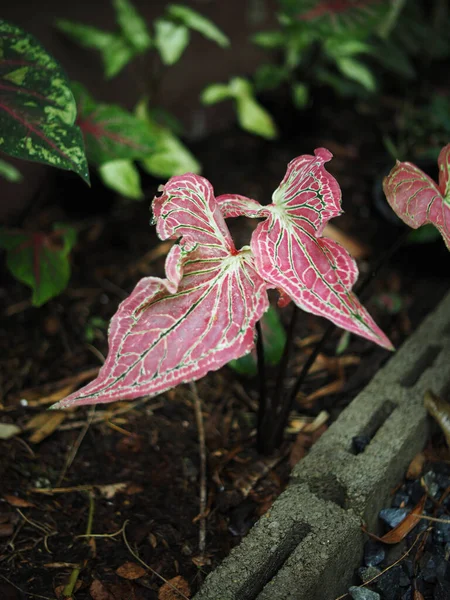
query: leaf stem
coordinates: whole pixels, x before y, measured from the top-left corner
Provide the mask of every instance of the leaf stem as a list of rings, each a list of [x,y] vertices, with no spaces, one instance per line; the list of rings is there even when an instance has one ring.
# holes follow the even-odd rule
[[[258,451],[262,454],[266,454],[267,424],[269,417],[272,416],[272,404],[270,398],[267,394],[266,382],[265,361],[263,340],[261,323],[259,320],[256,324],[257,337],[256,344],[257,359],[259,386],[259,401],[257,425],[257,445]]]
[[[273,441],[268,444],[274,448],[279,447],[282,443],[284,431],[291,411],[294,405],[296,397],[301,387],[305,380],[312,365],[325,344],[328,340],[336,327],[333,323],[330,323],[313,351],[308,358],[288,395],[288,399],[283,401],[281,411],[276,420],[273,435]],[[356,286],[356,293],[363,295],[380,270],[407,239],[411,230],[407,228],[404,233],[398,236],[396,240],[382,255],[372,268],[361,281],[359,286]]]

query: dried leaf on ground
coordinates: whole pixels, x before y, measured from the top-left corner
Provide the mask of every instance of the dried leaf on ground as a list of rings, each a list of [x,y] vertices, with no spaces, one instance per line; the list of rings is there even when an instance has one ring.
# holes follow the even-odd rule
[[[416,590],[415,589],[413,596],[413,600],[424,600],[424,597],[420,591]]]
[[[0,423],[0,440],[6,440],[11,438],[20,433],[21,431],[20,427],[17,426],[13,424],[4,423]]]
[[[123,564],[116,570],[116,574],[121,577],[125,579],[131,580],[138,579],[146,575],[147,570],[138,564],[128,561]]]
[[[12,506],[22,508],[33,507],[36,505],[32,503],[19,497],[12,495],[4,495],[3,497],[5,501],[9,503]]]
[[[24,429],[27,430],[33,429],[35,430],[28,440],[32,443],[39,443],[56,431],[67,416],[67,413],[63,411],[54,411],[52,412],[45,412],[37,415],[27,423]]]
[[[116,600],[115,596],[110,592],[100,580],[94,580],[89,588],[89,592],[93,600]]]
[[[180,600],[180,597],[182,597],[179,592],[184,595],[184,597],[190,598],[190,588],[188,582],[181,576],[177,576],[165,582],[159,590],[158,595],[158,600]]]
[[[380,538],[370,533],[371,537],[385,544],[395,544],[403,540],[412,530],[418,523],[423,512],[423,511],[427,497],[425,493],[418,503],[406,517],[395,527]]]
[[[421,475],[425,461],[425,456],[423,452],[420,452],[414,457],[409,466],[406,475],[406,479],[413,480],[417,479]]]

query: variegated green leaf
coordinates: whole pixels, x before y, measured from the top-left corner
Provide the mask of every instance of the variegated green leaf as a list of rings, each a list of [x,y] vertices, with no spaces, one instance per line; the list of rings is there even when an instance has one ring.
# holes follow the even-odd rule
[[[16,26],[0,19],[0,150],[14,157],[43,163],[63,169],[74,171],[89,183],[89,176],[81,131],[74,124],[76,116],[76,105],[67,78],[58,64],[33,37]]]
[[[104,184],[125,197],[134,200],[142,200],[144,196],[141,186],[139,171],[133,162],[128,160],[119,159],[102,164],[99,168],[98,172]]]
[[[151,45],[152,41],[144,19],[140,15],[130,0],[114,0],[114,5],[116,12],[116,19],[125,37],[131,46],[138,52],[142,52],[148,49]]]
[[[131,160],[144,158],[152,152],[156,144],[156,134],[140,119],[119,106],[102,104],[97,104],[82,86],[73,82],[72,87],[76,96],[79,114],[77,122],[83,134],[88,160],[97,166],[115,160],[122,159]]]

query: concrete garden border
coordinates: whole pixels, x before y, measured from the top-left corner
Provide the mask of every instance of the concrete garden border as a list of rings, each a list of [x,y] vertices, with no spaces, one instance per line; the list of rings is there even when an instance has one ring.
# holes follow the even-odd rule
[[[376,527],[377,514],[386,503],[392,489],[401,479],[409,463],[426,442],[429,422],[423,404],[424,393],[428,389],[443,395],[450,394],[450,292],[438,306],[354,400],[313,447],[309,455],[294,467],[289,486],[243,540],[207,578],[194,600],[333,600],[348,589],[354,572],[362,557],[364,538],[360,528],[362,519],[371,530]],[[352,448],[352,437],[366,434],[372,440],[361,454],[355,454]]]

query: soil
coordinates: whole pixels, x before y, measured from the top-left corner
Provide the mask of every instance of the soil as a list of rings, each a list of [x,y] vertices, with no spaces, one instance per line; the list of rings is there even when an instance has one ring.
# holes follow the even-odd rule
[[[73,255],[72,277],[67,291],[39,309],[30,307],[28,290],[3,271],[5,283],[0,300],[4,320],[0,345],[2,385],[1,422],[19,425],[23,433],[0,442],[1,495],[0,506],[0,598],[62,597],[62,587],[80,570],[75,588],[77,600],[167,599],[182,597],[162,582],[162,578],[182,587],[185,598],[196,591],[209,571],[226,556],[286,485],[291,467],[388,358],[390,353],[352,336],[342,357],[334,353],[343,333],[337,330],[319,356],[301,393],[283,447],[272,457],[260,457],[255,450],[255,429],[258,391],[258,378],[245,379],[226,367],[205,377],[197,385],[205,425],[208,463],[205,553],[199,550],[199,441],[192,388],[185,385],[155,398],[68,411],[59,423],[52,422],[46,407],[92,376],[107,353],[106,323],[140,277],[149,274],[162,276],[167,245],[159,241],[150,223],[149,203],[161,182],[145,179],[146,202],[128,203],[113,197],[95,181],[91,191],[68,173],[52,173],[45,189],[21,221],[27,226],[41,228],[58,219],[77,224],[80,239]],[[385,219],[373,201],[373,190],[388,163],[377,125],[378,114],[327,95],[305,113],[292,112],[278,97],[268,99],[281,125],[281,138],[275,145],[234,129],[191,146],[218,194],[235,191],[267,202],[284,174],[288,160],[324,145],[335,154],[329,168],[342,186],[345,214],[334,223],[365,251],[359,270],[366,274],[379,255],[402,234],[403,228]],[[441,298],[449,287],[450,273],[441,271],[448,258],[443,243],[404,246],[378,275],[368,291],[366,306],[397,347]],[[327,323],[303,312],[295,333],[295,351],[286,385],[290,385]],[[253,224],[241,220],[231,224],[237,244],[247,243]],[[311,423],[324,409],[331,415],[327,423],[308,433],[300,430],[306,419]],[[291,307],[281,312],[285,322],[289,322]],[[275,373],[268,371],[268,385],[273,384]]]

